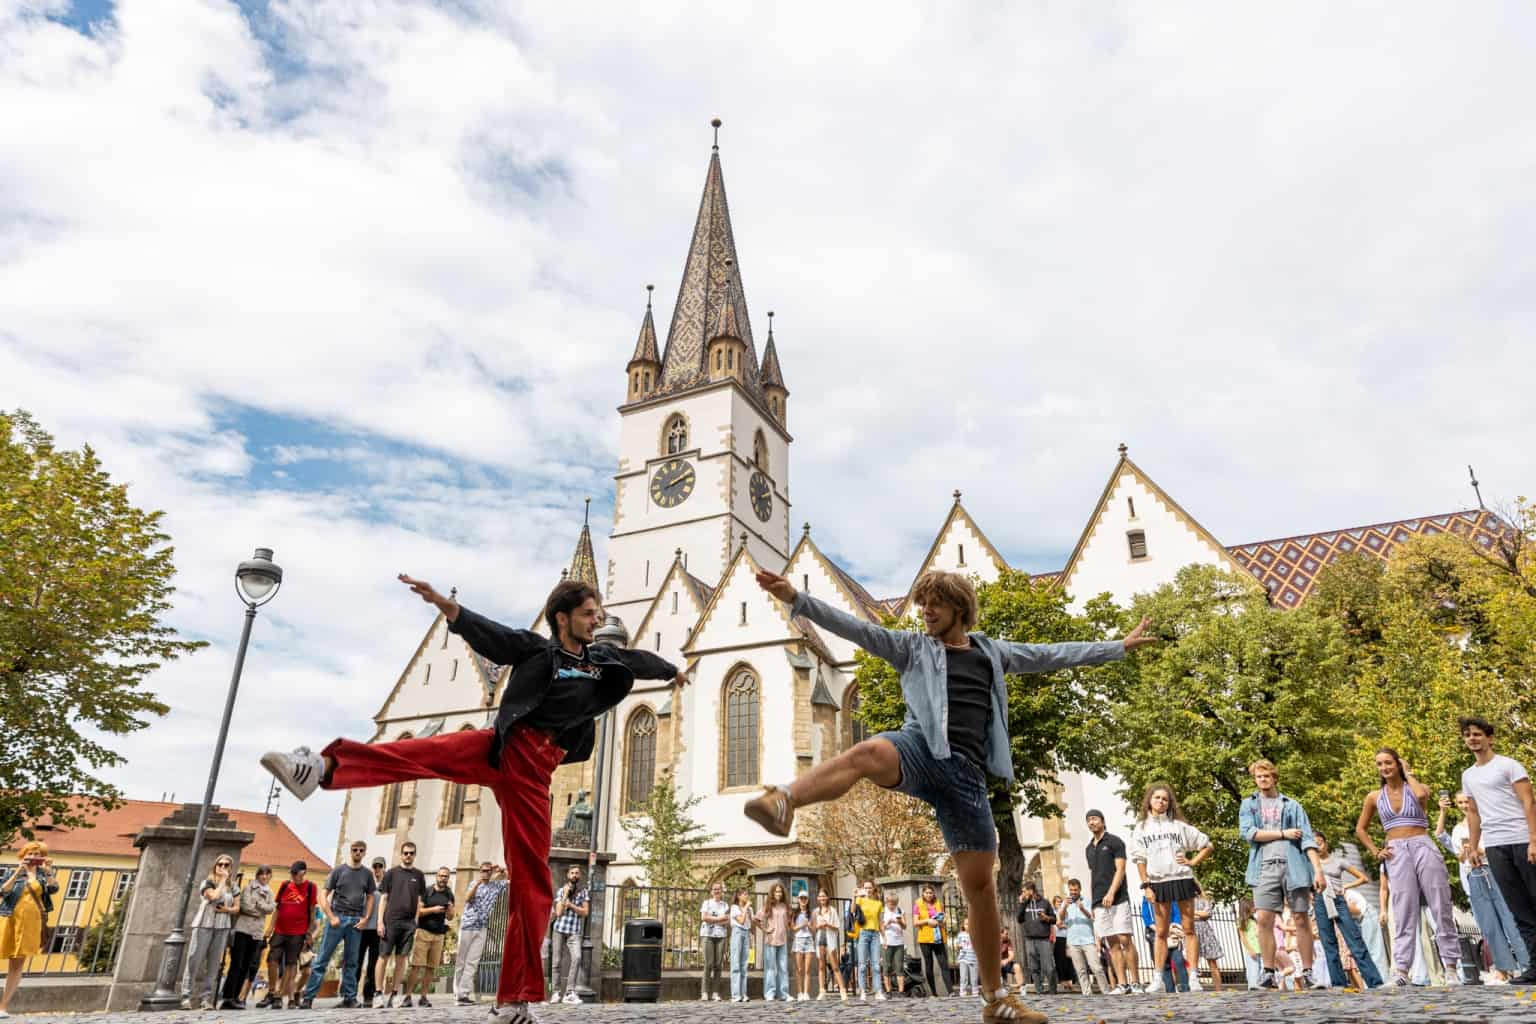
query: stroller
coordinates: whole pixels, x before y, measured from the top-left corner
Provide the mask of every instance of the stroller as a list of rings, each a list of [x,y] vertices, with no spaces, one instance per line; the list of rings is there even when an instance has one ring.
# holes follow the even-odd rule
[[[925,979],[922,973],[922,962],[919,957],[908,955],[904,959],[903,971],[905,979],[905,994],[909,997],[925,997],[929,995]],[[845,946],[842,952],[839,967],[845,989],[850,992],[856,991],[856,962],[852,951]],[[897,993],[893,982],[892,994]]]

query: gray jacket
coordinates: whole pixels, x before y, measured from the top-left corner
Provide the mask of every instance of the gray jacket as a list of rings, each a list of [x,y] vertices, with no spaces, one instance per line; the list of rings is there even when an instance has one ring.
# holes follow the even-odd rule
[[[792,614],[801,616],[890,663],[899,672],[906,711],[904,726],[916,724],[935,759],[947,759],[951,754],[948,738],[948,685],[946,649],[941,641],[924,633],[902,630],[888,630],[838,610],[800,591],[793,601]],[[1006,674],[1039,674],[1076,666],[1095,665],[1125,658],[1123,641],[1027,644],[996,640],[979,633],[970,633],[970,641],[988,657],[993,667],[992,711],[986,745],[987,772],[1009,784],[1014,781],[1007,725]]]
[[[267,916],[275,910],[275,898],[272,890],[267,886],[253,879],[242,888],[240,895],[240,904],[234,927],[236,932],[257,939],[263,938]]]

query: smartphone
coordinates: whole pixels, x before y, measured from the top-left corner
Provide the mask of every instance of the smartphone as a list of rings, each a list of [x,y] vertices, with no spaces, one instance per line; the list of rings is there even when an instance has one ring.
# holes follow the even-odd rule
[[[1442,790],[1437,793],[1437,797],[1439,801],[1444,802],[1449,801],[1450,797],[1449,791]]]

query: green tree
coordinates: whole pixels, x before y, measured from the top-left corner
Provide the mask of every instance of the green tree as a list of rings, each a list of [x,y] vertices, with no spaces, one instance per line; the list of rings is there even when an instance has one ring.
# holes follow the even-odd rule
[[[826,866],[834,876],[849,874],[861,879],[907,874],[931,874],[948,854],[932,808],[917,799],[862,780],[838,801],[810,806],[797,817],[797,836],[816,863]]]
[[[113,482],[90,447],[65,451],[26,412],[0,413],[0,730],[7,739],[0,747],[0,839],[28,833],[26,823],[48,815],[59,828],[84,825],[99,807],[115,805],[121,794],[94,773],[124,761],[108,744],[110,738],[140,729],[168,709],[145,688],[146,678],[163,664],[204,645],[180,639],[162,620],[173,592],[173,550],[161,526],[163,513],[139,509],[129,499],[126,486]]]
[[[1016,892],[1027,866],[1011,811],[1016,805],[1033,817],[1058,817],[1063,813],[1055,792],[1060,770],[1102,774],[1110,768],[1106,753],[1113,735],[1113,711],[1135,670],[1127,661],[1104,666],[1008,679],[1009,727],[1015,782],[1010,788],[992,779],[992,811],[999,834],[1000,890]],[[1027,573],[1006,570],[994,581],[977,586],[979,611],[977,629],[995,638],[1030,643],[1101,640],[1122,632],[1124,614],[1105,595],[1092,600],[1082,615],[1068,610],[1069,595],[1050,582],[1033,582]],[[860,652],[855,676],[860,696],[859,716],[872,731],[899,728],[905,713],[898,673],[884,661]],[[919,628],[910,621],[896,625]]]
[[[699,850],[718,837],[692,818],[690,811],[703,799],[697,795],[681,800],[671,773],[664,771],[635,815],[621,818],[621,824],[634,850],[636,862],[642,866],[649,885],[660,888],[694,888],[700,884],[700,874],[695,863],[695,855]]]
[[[120,932],[125,922],[128,897],[125,893],[84,935],[78,953],[78,961],[82,968],[93,973],[109,972],[114,968]]]
[[[1211,836],[1215,850],[1200,877],[1219,899],[1241,894],[1248,850],[1237,836],[1240,802],[1254,789],[1246,766],[1263,757],[1277,764],[1281,790],[1303,802],[1317,827],[1338,835],[1345,819],[1314,800],[1320,788],[1337,779],[1353,752],[1355,723],[1344,713],[1353,676],[1349,647],[1338,621],[1307,610],[1285,611],[1269,605],[1264,591],[1250,579],[1198,564],[1179,571],[1174,582],[1135,600],[1132,612],[1150,617],[1164,642],[1137,654],[1138,668],[1115,711],[1115,725],[1109,736],[1109,764],[1125,784],[1125,801],[1138,808],[1145,788],[1157,780],[1170,783],[1188,820]]]

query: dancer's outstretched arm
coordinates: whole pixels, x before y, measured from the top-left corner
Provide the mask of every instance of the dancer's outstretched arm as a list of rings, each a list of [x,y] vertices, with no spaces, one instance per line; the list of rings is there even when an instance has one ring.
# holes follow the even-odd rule
[[[1135,629],[1121,640],[1094,642],[1073,642],[1033,644],[998,641],[1003,657],[1003,671],[1008,674],[1039,674],[1076,666],[1101,664],[1122,659],[1129,653],[1142,646],[1157,642],[1157,637],[1145,634],[1151,620],[1143,618]]]
[[[452,631],[460,635],[473,650],[496,665],[515,665],[546,648],[549,640],[529,630],[514,629],[498,623],[461,606],[455,599],[441,595],[426,581],[413,578],[401,572],[397,578],[427,603],[434,605],[442,612]]]
[[[918,634],[902,630],[889,630],[847,614],[796,589],[784,576],[761,569],[756,575],[758,586],[790,606],[792,615],[801,615],[889,663],[899,671],[904,670],[910,659],[912,646]]]
[[[647,651],[627,648],[613,648],[612,655],[624,664],[639,679],[649,679],[672,680],[681,685],[686,685],[689,681],[685,671],[679,668],[667,660]]]

